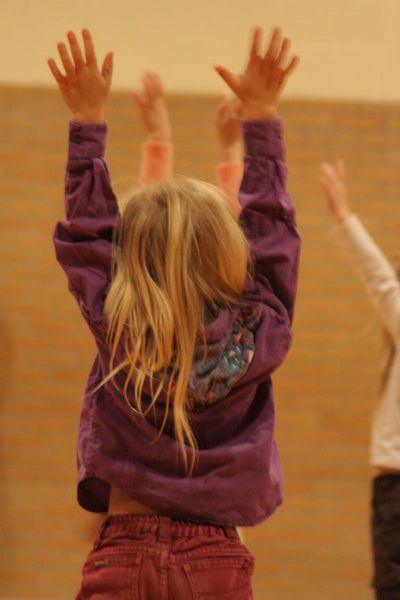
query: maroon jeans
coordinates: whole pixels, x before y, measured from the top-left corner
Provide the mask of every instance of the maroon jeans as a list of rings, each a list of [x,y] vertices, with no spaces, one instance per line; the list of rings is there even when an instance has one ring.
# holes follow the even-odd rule
[[[254,565],[254,559],[250,552],[241,542],[235,529],[210,526],[183,521],[177,521],[164,516],[130,515],[125,514],[108,517],[100,529],[83,569],[82,586],[75,600],[253,600],[251,577]]]

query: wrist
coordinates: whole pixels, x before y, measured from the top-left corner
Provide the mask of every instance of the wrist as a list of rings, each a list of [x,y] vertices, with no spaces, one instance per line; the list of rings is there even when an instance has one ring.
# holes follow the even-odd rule
[[[163,143],[167,144],[171,143],[171,136],[169,133],[161,132],[148,132],[147,139],[148,143]]]
[[[277,106],[260,104],[261,105],[253,104],[243,104],[241,114],[243,120],[268,119],[273,118],[277,116]]]
[[[242,148],[240,142],[227,146],[224,146],[223,151],[224,160],[227,162],[236,162],[241,160],[242,158]]]
[[[85,123],[100,123],[104,122],[105,118],[105,114],[104,109],[98,109],[100,110],[73,112],[72,115],[72,120]]]
[[[347,207],[343,207],[341,208],[335,212],[335,217],[337,222],[340,223],[344,221],[351,215],[351,211],[350,208]]]

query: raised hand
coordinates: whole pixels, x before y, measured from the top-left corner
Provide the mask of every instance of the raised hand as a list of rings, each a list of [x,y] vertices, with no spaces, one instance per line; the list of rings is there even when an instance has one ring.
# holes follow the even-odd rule
[[[280,28],[274,28],[267,50],[263,53],[261,47],[263,32],[262,28],[255,28],[249,58],[245,70],[239,75],[234,74],[224,67],[219,65],[215,66],[216,70],[239,99],[242,105],[243,117],[248,119],[269,118],[276,115],[278,102],[286,81],[297,65],[299,60],[298,56],[293,55],[288,62],[288,57],[290,46],[290,39],[282,37]]]
[[[241,160],[241,153],[242,155],[241,144],[240,103],[236,97],[230,97],[226,96],[222,101],[218,107],[215,122],[215,127],[225,155],[225,160],[232,161]]]
[[[328,208],[336,220],[340,222],[348,217],[351,213],[351,212],[347,199],[347,190],[345,178],[345,167],[342,160],[338,160],[335,166],[325,162],[320,165],[320,171],[319,180],[323,189],[325,192]]]
[[[111,86],[113,62],[113,55],[111,51],[106,55],[100,71],[97,62],[96,55],[91,35],[87,28],[82,31],[84,54],[82,51],[74,32],[70,31],[67,35],[69,44],[69,51],[63,42],[58,43],[57,47],[65,74],[60,71],[54,59],[50,58],[47,63],[60,89],[61,93],[75,120],[87,122],[96,122],[104,120],[104,107]]]
[[[142,92],[134,90],[133,95],[139,108],[144,126],[147,132],[149,141],[168,143],[171,139],[171,131],[168,111],[163,88],[161,80],[158,74],[154,72],[146,71],[142,78],[143,88]]]

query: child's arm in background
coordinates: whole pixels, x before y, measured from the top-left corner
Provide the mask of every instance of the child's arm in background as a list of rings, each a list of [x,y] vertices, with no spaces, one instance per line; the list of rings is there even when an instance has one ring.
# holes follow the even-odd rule
[[[240,104],[236,97],[225,97],[218,107],[215,123],[216,130],[223,152],[223,162],[217,165],[216,170],[217,181],[219,186],[225,193],[228,199],[233,212],[236,217],[240,215],[241,207],[239,201],[239,191],[240,185],[243,175],[243,156],[241,130],[240,115]]]
[[[83,30],[84,56],[73,31],[68,33],[70,53],[64,43],[59,43],[58,48],[65,74],[59,70],[54,59],[48,59],[49,66],[72,116],[69,135],[68,159],[65,182],[65,197],[66,219],[59,222],[56,227],[54,237],[57,258],[67,275],[69,288],[77,300],[84,316],[92,324],[102,319],[104,301],[111,278],[112,260],[112,237],[119,224],[119,214],[117,202],[113,192],[107,167],[103,157],[106,134],[106,125],[103,120],[105,103],[111,86],[112,70],[112,53],[107,54],[100,71],[89,30]]]
[[[260,47],[262,30],[258,27],[254,33],[251,51],[246,68],[240,75],[236,76],[223,67],[217,66],[217,71],[240,100],[242,117],[245,152],[244,161],[244,174],[239,195],[242,208],[240,219],[249,239],[254,263],[254,279],[246,286],[245,297],[261,300],[271,307],[280,319],[290,324],[292,319],[296,289],[300,241],[295,222],[294,207],[285,187],[287,173],[285,164],[281,121],[276,118],[278,102],[285,83],[299,60],[296,55],[287,63],[290,41],[286,38],[282,40],[280,30],[275,28],[266,52],[262,53]]]
[[[158,74],[153,72],[147,71],[142,78],[143,88],[143,92],[135,91],[133,94],[140,112],[143,124],[147,134],[147,140],[142,149],[142,159],[139,176],[139,181],[144,184],[170,178],[172,174],[173,160],[173,148],[171,142],[171,132],[169,116],[162,83]]]
[[[336,167],[327,163],[323,163],[320,168],[320,181],[325,193],[328,207],[336,223],[335,233],[344,251],[346,257],[356,269],[364,285],[368,295],[378,314],[381,321],[393,339],[398,340],[400,335],[400,283],[395,271],[355,214],[352,214],[347,198],[347,190],[344,165],[342,161],[338,161]]]

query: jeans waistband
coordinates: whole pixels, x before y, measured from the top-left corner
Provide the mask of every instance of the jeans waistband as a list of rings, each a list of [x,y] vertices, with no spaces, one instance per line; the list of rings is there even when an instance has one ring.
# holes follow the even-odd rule
[[[101,526],[97,534],[94,544],[96,548],[104,538],[119,533],[134,534],[135,531],[154,534],[159,542],[168,542],[172,539],[183,537],[188,537],[203,536],[210,537],[221,536],[229,539],[236,540],[240,539],[236,529],[233,527],[225,527],[190,521],[178,520],[162,515],[118,514],[120,515],[111,515],[107,517]]]

